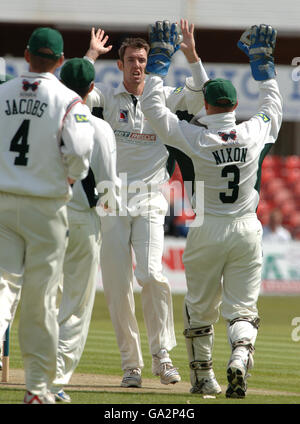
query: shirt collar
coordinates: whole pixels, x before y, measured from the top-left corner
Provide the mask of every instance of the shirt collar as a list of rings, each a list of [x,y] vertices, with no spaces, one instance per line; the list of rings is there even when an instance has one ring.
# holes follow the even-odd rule
[[[114,95],[117,95],[125,93],[130,95],[132,94],[128,92],[124,85],[123,81],[121,82],[120,82],[118,86],[114,89]],[[135,96],[137,99],[141,97],[137,95],[136,95]]]
[[[23,72],[20,76],[20,78],[40,78],[53,79],[57,79],[57,77],[53,74],[49,72],[40,73],[25,71],[27,72]]]
[[[130,94],[126,89],[123,82],[124,81],[120,82],[118,86],[114,89],[114,94],[116,95],[124,93]]]
[[[232,126],[236,124],[236,118],[235,111],[231,111],[233,112],[228,112],[224,113],[208,115],[203,116],[196,120],[201,124],[207,126],[208,129],[218,129],[222,128],[223,129],[227,127],[232,128]]]

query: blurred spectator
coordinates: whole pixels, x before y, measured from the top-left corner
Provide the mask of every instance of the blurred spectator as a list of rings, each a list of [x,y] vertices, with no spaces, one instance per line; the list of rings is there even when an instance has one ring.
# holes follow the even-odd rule
[[[173,198],[169,203],[169,211],[166,215],[165,217],[164,230],[164,234],[168,236],[175,236],[174,215],[174,203]]]
[[[264,226],[263,229],[263,241],[282,242],[286,241],[290,241],[292,238],[290,233],[287,229],[282,226],[282,222],[283,218],[281,211],[278,209],[274,209],[274,210],[270,212],[268,225]]]
[[[195,215],[190,204],[186,190],[183,184],[182,180],[176,179],[172,179],[171,183],[167,184],[162,187],[162,191],[169,204],[169,208],[167,213],[165,217],[164,229],[164,233],[166,236],[181,237],[187,237],[188,232],[189,228],[189,224],[195,217]]]

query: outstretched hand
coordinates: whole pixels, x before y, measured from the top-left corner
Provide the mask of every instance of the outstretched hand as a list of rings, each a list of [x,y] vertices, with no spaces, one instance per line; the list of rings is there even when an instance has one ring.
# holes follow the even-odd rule
[[[194,24],[189,24],[187,20],[185,19],[181,19],[180,23],[183,39],[180,45],[180,48],[186,57],[189,63],[190,62],[191,63],[199,61],[199,57],[197,54],[195,45],[194,32]]]
[[[91,31],[91,37],[89,49],[86,54],[86,56],[94,60],[95,61],[99,56],[107,53],[111,50],[113,46],[111,45],[106,46],[109,36],[105,35],[105,31],[100,28],[95,33],[95,28],[93,27]]]

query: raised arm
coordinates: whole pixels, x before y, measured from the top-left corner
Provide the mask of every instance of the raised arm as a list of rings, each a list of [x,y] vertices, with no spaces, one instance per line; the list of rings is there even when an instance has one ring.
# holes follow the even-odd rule
[[[276,79],[276,74],[273,56],[276,42],[277,31],[268,25],[254,25],[243,33],[237,45],[249,58],[250,65],[253,78],[258,81],[260,94],[259,95],[259,104],[258,113],[250,121],[256,120],[259,132],[265,138],[269,136],[269,142],[274,142],[277,138],[282,120],[282,97],[280,93]]]
[[[104,30],[100,28],[95,33],[95,28],[93,27],[91,31],[91,36],[89,48],[85,54],[85,58],[87,58],[94,62],[96,61],[99,56],[107,53],[111,50],[113,46],[111,45],[106,46],[109,36],[105,34]]]
[[[186,77],[185,85],[179,90],[174,91],[174,88],[169,87],[165,89],[167,99],[166,102],[167,106],[174,112],[181,111],[186,111],[191,115],[195,115],[201,110],[204,105],[204,100],[202,91],[202,87],[208,79],[208,77],[204,68],[201,60],[197,52],[194,36],[194,24],[190,24],[186,19],[181,19],[180,23],[180,27],[182,35],[182,41],[180,44],[180,49],[183,53],[189,65],[192,76],[187,78]]]
[[[180,38],[172,36],[177,28],[176,24],[171,24],[171,31],[166,31],[167,26],[157,25],[157,22],[155,26],[151,26],[150,41],[151,46],[149,54],[149,59],[146,70],[150,75],[147,79],[145,85],[144,92],[141,98],[141,103],[142,109],[151,126],[166,145],[172,146],[178,148],[189,156],[191,156],[194,150],[194,146],[198,139],[198,135],[202,130],[198,127],[190,125],[185,121],[180,121],[177,117],[170,109],[174,110],[177,106],[169,107],[167,97],[167,107],[166,104],[165,91],[163,85],[163,79],[167,74],[173,56],[178,49],[181,42]],[[196,60],[195,47],[191,40],[193,39],[193,26],[191,31],[188,27],[187,21],[182,21],[181,26],[187,37],[184,47],[185,51],[192,50],[191,54]],[[178,94],[174,92],[174,96],[181,95],[181,89]]]

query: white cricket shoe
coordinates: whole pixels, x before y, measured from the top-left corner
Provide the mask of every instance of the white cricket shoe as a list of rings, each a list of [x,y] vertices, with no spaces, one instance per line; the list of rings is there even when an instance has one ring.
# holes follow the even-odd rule
[[[203,376],[205,377],[200,378],[190,390],[190,393],[209,395],[216,395],[221,394],[222,391],[220,385],[219,385],[213,372],[212,371],[211,375]]]
[[[52,393],[48,392],[44,395],[35,395],[30,392],[31,391],[26,391],[24,398],[24,404],[55,404],[55,397]]]
[[[243,357],[233,352],[229,361],[227,369],[227,374],[228,386],[226,392],[226,398],[245,398],[247,389],[247,378],[249,378],[248,370],[252,368],[254,363],[252,353],[250,352],[248,353],[248,357]]]
[[[141,369],[139,368],[131,368],[133,369],[129,369],[125,370],[123,378],[121,383],[121,387],[127,387],[127,388],[131,387],[135,387],[140,388],[141,386],[142,381],[141,374]]]
[[[178,371],[173,365],[168,353],[166,349],[161,349],[159,353],[155,355],[152,355],[152,373],[155,375],[160,376],[160,382],[166,385],[170,384],[174,384],[181,381],[181,378]]]

